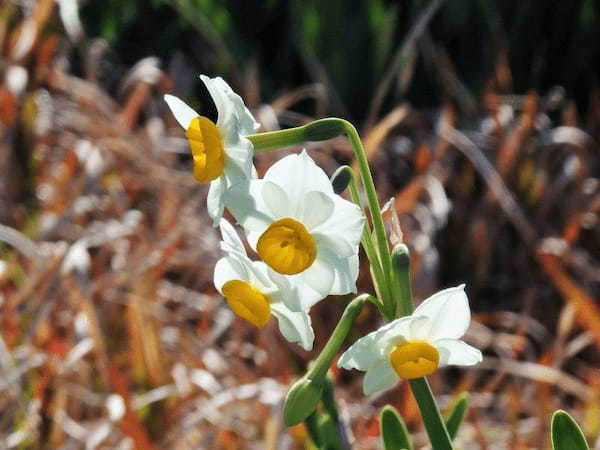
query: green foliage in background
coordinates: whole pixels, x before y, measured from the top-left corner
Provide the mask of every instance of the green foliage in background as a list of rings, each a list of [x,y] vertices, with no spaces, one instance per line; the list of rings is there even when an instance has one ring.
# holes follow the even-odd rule
[[[81,15],[88,34],[105,38],[124,66],[129,66],[143,57],[154,55],[160,57],[166,68],[181,55],[193,73],[222,74],[235,84],[241,84],[250,68],[258,71],[262,96],[268,99],[279,93],[309,82],[324,82],[330,90],[330,113],[354,120],[364,120],[374,93],[413,25],[430,3],[424,0],[388,1],[307,0],[259,1],[229,0],[108,0],[104,2],[87,2],[82,8]],[[594,0],[577,0],[566,2],[539,0],[524,1],[454,0],[444,2],[416,46],[414,61],[408,60],[402,64],[384,103],[385,110],[405,98],[417,106],[437,106],[443,99],[453,95],[439,78],[440,61],[449,61],[465,95],[476,96],[481,93],[494,70],[499,51],[506,49],[511,71],[511,89],[520,94],[534,88],[543,91],[560,84],[585,107],[592,87],[597,85],[600,54],[600,35],[597,31],[600,20],[600,4]],[[400,89],[401,79],[409,79],[408,90]]]

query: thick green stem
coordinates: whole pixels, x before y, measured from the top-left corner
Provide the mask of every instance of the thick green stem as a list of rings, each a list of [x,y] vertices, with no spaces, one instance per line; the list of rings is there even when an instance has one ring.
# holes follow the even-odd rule
[[[342,344],[364,304],[370,296],[367,294],[362,294],[350,302],[346,307],[343,314],[325,346],[305,376],[310,379],[319,379],[325,377],[333,359],[339,350]]]
[[[305,420],[315,409],[321,398],[326,375],[333,359],[339,350],[343,342],[366,301],[372,297],[367,294],[362,294],[350,302],[346,307],[339,321],[325,346],[315,361],[311,364],[309,369],[303,377],[296,381],[288,392],[284,405],[283,415],[286,426],[293,426]]]
[[[390,285],[391,272],[392,270],[391,257],[380,207],[377,195],[365,152],[357,130],[350,122],[340,119],[343,123],[347,135],[353,148],[367,197],[377,240],[377,244],[379,249],[379,256],[388,288]],[[391,301],[388,296],[384,301]]]
[[[452,450],[452,441],[436,404],[435,399],[426,378],[410,379],[411,388],[418,405],[429,437],[434,450]],[[394,267],[393,280],[393,291],[397,296],[397,315],[408,315],[412,313],[413,308],[412,293],[410,281],[410,256],[408,248],[403,244],[398,244],[394,249],[392,255],[392,259]]]
[[[429,437],[432,445],[433,450],[452,450],[452,445],[451,440],[433,396],[433,394],[425,377],[410,380],[410,385],[414,396],[417,402]]]
[[[300,144],[304,142],[304,127],[297,127],[288,129],[262,133],[246,136],[252,143],[254,148],[254,152],[262,152],[280,148],[282,148]]]
[[[372,238],[372,234],[370,226],[366,221],[361,240],[362,244],[370,264],[372,270],[371,274],[378,293],[382,292],[386,287],[386,282],[377,252]],[[363,214],[366,218],[366,212],[360,200],[360,196],[354,172],[349,166],[341,166],[336,173],[343,171],[348,175],[348,186],[352,200],[360,207]],[[378,309],[385,315],[387,320],[394,320],[393,312],[385,308],[386,305],[377,302]]]

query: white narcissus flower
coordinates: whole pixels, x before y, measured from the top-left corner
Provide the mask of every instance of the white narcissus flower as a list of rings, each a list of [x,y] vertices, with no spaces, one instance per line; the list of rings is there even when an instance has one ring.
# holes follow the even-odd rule
[[[201,74],[200,78],[206,86],[215,104],[218,113],[217,124],[200,115],[180,99],[171,95],[165,95],[164,99],[178,122],[186,131],[194,162],[194,174],[197,180],[210,183],[207,201],[208,212],[213,221],[213,225],[217,226],[224,210],[223,195],[231,186],[245,182],[253,177],[253,144],[245,137],[256,132],[259,126],[241,99],[221,77],[211,78]]]
[[[230,223],[223,218],[220,223],[220,227],[223,239],[220,246],[228,255],[217,262],[214,273],[214,282],[217,289],[225,298],[233,312],[259,327],[265,326],[272,314],[277,318],[280,332],[290,342],[297,343],[307,350],[312,350],[314,336],[310,317],[307,311],[293,311],[288,308],[286,302],[298,303],[293,297],[298,295],[297,287],[284,277],[278,276],[273,277],[273,273],[263,262],[250,260],[247,256],[242,242]]]
[[[249,190],[233,189],[227,194],[227,207],[245,230],[250,243],[264,262],[276,272],[305,285],[298,306],[289,305],[296,310],[305,310],[317,301],[331,294],[344,294],[356,291],[356,280],[358,273],[358,248],[365,220],[358,206],[335,194],[326,173],[303,150],[302,154],[286,156],[271,166],[262,180],[251,180]]]
[[[411,315],[397,319],[356,341],[339,359],[338,366],[347,369],[357,369],[366,372],[363,382],[363,390],[366,395],[390,388],[399,378],[410,379],[422,377],[432,373],[439,367],[449,365],[459,365],[470,366],[482,361],[481,351],[460,340],[470,324],[470,311],[463,285],[438,292],[421,303]]]

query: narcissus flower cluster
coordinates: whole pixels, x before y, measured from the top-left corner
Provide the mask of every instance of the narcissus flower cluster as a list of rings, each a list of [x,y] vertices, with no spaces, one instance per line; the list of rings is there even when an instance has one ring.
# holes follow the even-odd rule
[[[185,130],[194,162],[194,175],[198,181],[210,183],[207,203],[209,215],[222,234],[221,249],[227,254],[216,263],[214,274],[215,285],[235,314],[258,327],[263,327],[274,315],[284,338],[308,350],[312,349],[314,338],[309,311],[314,304],[332,294],[342,295],[355,292],[359,266],[358,251],[366,221],[360,207],[336,194],[328,177],[305,151],[284,157],[270,167],[262,178],[258,179],[253,163],[253,146],[248,137],[256,132],[259,126],[239,96],[220,78],[201,76],[217,108],[218,118],[216,123],[200,115],[178,98],[167,95],[165,99],[176,119]],[[412,379],[427,376],[443,365],[471,365],[481,361],[481,352],[460,340],[470,323],[470,311],[463,285],[437,293],[426,300],[409,316],[399,318],[360,339],[344,353],[338,363],[340,367],[365,371],[363,390],[367,394],[391,387],[399,379]],[[258,259],[252,259],[246,252],[244,243],[233,226],[222,217],[226,208],[243,230],[246,240]]]
[[[364,305],[371,302],[389,323],[359,339],[342,354],[338,362],[339,368],[364,370],[363,390],[366,395],[390,388],[400,379],[408,379],[434,448],[452,448],[451,434],[442,420],[425,377],[446,365],[472,366],[482,360],[482,352],[461,340],[470,324],[470,309],[463,285],[441,291],[422,302],[414,311],[410,283],[410,250],[404,243],[397,243],[391,252],[382,212],[366,155],[356,128],[349,121],[333,118],[320,119],[299,127],[257,134],[259,126],[239,96],[220,78],[201,77],[216,106],[218,117],[216,122],[200,115],[178,98],[168,95],[164,99],[185,132],[194,161],[194,176],[199,182],[210,183],[207,199],[207,211],[223,237],[220,245],[224,255],[214,266],[214,285],[236,315],[259,328],[265,327],[275,316],[280,331],[286,340],[311,351],[315,338],[309,313],[311,307],[328,296],[355,293],[359,266],[359,245],[363,244],[376,296],[361,294],[348,303],[323,349],[310,365],[306,373],[290,388],[283,409],[284,424],[293,426],[316,414],[313,424],[330,423],[333,430],[342,428],[332,412],[333,390],[328,387],[328,371]],[[307,141],[326,140],[346,135],[355,153],[361,186],[350,167],[340,167],[330,179],[305,151],[283,157],[274,163],[260,179],[253,165],[254,150],[265,151],[297,145]],[[319,427],[306,427],[315,443],[323,438]],[[237,228],[223,217],[226,211],[235,219]],[[342,198],[339,193],[347,189],[353,201]],[[368,203],[368,209],[362,206],[361,185]]]
[[[237,315],[260,327],[266,324],[271,315],[278,318],[280,331],[288,341],[298,343],[306,349],[311,349],[314,338],[308,313],[311,306],[329,295],[356,292],[356,279],[358,275],[358,249],[365,219],[357,205],[335,194],[327,176],[305,152],[285,157],[273,165],[262,179],[257,179],[252,162],[253,153],[252,144],[246,137],[256,131],[258,125],[238,95],[220,78],[201,77],[218,108],[217,124],[205,117],[200,116],[180,99],[167,95],[165,99],[178,122],[185,129],[194,161],[194,175],[200,182],[209,182],[208,211],[215,225],[220,225],[223,249],[227,254],[215,266],[215,285]],[[246,232],[246,239],[262,261],[252,261],[245,252],[243,244],[230,224],[221,218],[226,207]]]

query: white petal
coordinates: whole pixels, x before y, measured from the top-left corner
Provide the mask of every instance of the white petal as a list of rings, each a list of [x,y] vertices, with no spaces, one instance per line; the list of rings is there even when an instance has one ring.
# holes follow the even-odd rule
[[[336,195],[332,195],[334,202],[334,210],[330,217],[316,228],[312,231],[334,236],[338,240],[343,240],[353,247],[357,248],[360,242],[364,226],[365,220],[359,207],[355,204],[346,200],[341,197]]]
[[[423,341],[424,340],[426,341],[429,337],[430,326],[429,325],[430,319],[425,316],[417,316],[413,313],[410,317],[412,318],[409,329],[409,340]]]
[[[334,268],[327,262],[317,256],[317,258],[310,267],[301,273],[302,279],[313,289],[323,297],[325,297],[330,294],[335,278]]]
[[[383,357],[387,358],[395,346],[410,340],[412,325],[417,318],[413,316],[406,316],[395,320],[380,329],[380,333],[377,342],[377,347],[380,354]]]
[[[291,204],[297,209],[292,217],[297,218],[306,193],[312,191],[320,191],[329,194],[334,192],[327,176],[323,170],[315,164],[313,160],[304,151],[299,155],[289,155],[281,159],[271,166],[265,174],[264,179],[273,182],[281,187],[287,194]]]
[[[289,201],[287,196],[283,189],[274,183],[266,181],[263,184],[261,193],[267,209],[271,216],[276,220],[284,217],[288,217]]]
[[[225,168],[226,171],[233,166],[235,171],[231,174],[235,176],[230,181],[231,185],[237,184],[235,179],[242,177],[246,179],[256,178],[252,175],[255,171],[253,164],[253,157],[254,153],[252,144],[247,138],[242,138],[234,145],[225,145],[224,150],[227,156]]]
[[[408,329],[411,321],[410,317],[404,317],[395,320],[389,323],[359,339],[350,347],[344,352],[338,361],[337,365],[346,369],[356,369],[364,371],[368,370],[378,359],[386,359],[387,355],[386,351],[390,345],[390,341],[395,340],[399,337],[404,336],[408,336]]]
[[[269,272],[270,270],[264,262],[260,261],[252,261],[246,257],[237,257],[244,260],[246,266],[251,279],[252,284],[260,290],[264,294],[269,295],[274,294],[274,296],[278,295],[279,290],[277,285],[271,278]]]
[[[308,351],[312,350],[314,339],[314,333],[311,324],[311,319],[307,312],[292,312],[282,303],[271,303],[271,312],[277,317],[280,331],[287,341],[301,345],[304,349]]]
[[[185,131],[187,130],[191,121],[195,118],[199,116],[199,114],[185,103],[177,97],[170,95],[165,95],[164,98],[175,118]]]
[[[376,392],[388,389],[392,387],[397,382],[399,378],[387,358],[378,361],[371,367],[368,370],[363,379],[363,391],[365,395],[370,395]]]
[[[268,273],[269,278],[277,287],[277,293],[272,296],[273,300],[284,303],[287,308],[295,312],[307,311],[316,303],[323,298],[323,297],[303,282],[301,276],[288,276],[280,274],[269,268]]]
[[[245,136],[254,133],[259,127],[251,113],[246,107],[240,96],[234,92],[228,84],[220,77],[210,78],[204,75],[199,76],[206,86],[214,102],[218,112],[217,126],[222,130],[222,135],[226,142],[237,141],[240,136]]]
[[[235,128],[234,106],[225,93],[222,85],[217,81],[221,77],[210,78],[204,75],[200,75],[201,80],[205,85],[216,107],[218,117],[216,125],[221,132],[222,137],[226,137],[224,135],[228,126],[230,130],[232,126]]]
[[[337,363],[338,366],[349,370],[354,369],[365,371],[374,364],[379,357],[379,353],[376,347],[376,332],[372,332],[356,341],[356,342],[343,353]]]
[[[469,325],[470,319],[470,311],[468,303],[468,299],[464,291],[464,284],[456,287],[443,290],[430,297],[420,304],[415,310],[413,315],[418,316],[424,316],[429,318],[429,326],[428,335],[431,340],[443,339],[445,338],[456,339],[461,337],[466,331]]]
[[[356,280],[358,273],[358,256],[346,257],[339,257],[330,247],[318,247],[317,258],[313,266],[318,262],[320,267],[328,266],[334,273],[334,279],[329,288],[329,294],[338,295],[342,295],[356,291]]]
[[[234,186],[225,193],[224,200],[227,207],[239,224],[243,226],[247,234],[251,232],[260,233],[259,236],[274,220],[267,212],[263,201],[261,191],[264,180],[252,180],[247,184],[241,184]],[[247,236],[251,245],[253,245],[252,240]]]
[[[331,289],[331,295],[343,295],[349,293],[357,293],[356,282],[359,270],[359,260],[358,253],[350,257],[342,259],[339,263],[342,268],[335,272],[336,275],[334,283]]]
[[[213,226],[218,226],[222,217],[224,211],[225,203],[224,195],[226,190],[226,183],[223,177],[219,177],[211,182],[207,196],[207,210],[209,215],[213,221]]]
[[[335,231],[332,229],[332,233],[324,234],[326,233],[317,232],[311,233],[316,241],[317,248],[322,251],[326,251],[338,258],[346,258],[358,253],[358,246],[354,247],[344,239],[335,236]]]
[[[246,256],[245,248],[243,243],[238,234],[232,225],[225,219],[221,219],[219,225],[221,233],[222,238],[221,249],[229,253],[240,253]]]
[[[320,191],[310,191],[304,196],[301,207],[302,210],[299,218],[302,223],[310,230],[314,229],[330,218],[334,210],[334,202],[332,196]]]
[[[219,260],[215,266],[214,273],[214,284],[219,293],[222,293],[221,288],[227,281],[236,280],[249,281],[249,276],[247,271],[243,264],[236,258],[230,257],[224,257]]]
[[[461,365],[468,366],[476,364],[482,361],[482,355],[480,350],[465,343],[464,341],[456,339],[442,339],[435,342],[434,345],[440,354],[440,366],[451,365]]]

